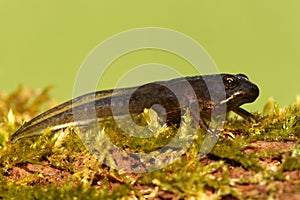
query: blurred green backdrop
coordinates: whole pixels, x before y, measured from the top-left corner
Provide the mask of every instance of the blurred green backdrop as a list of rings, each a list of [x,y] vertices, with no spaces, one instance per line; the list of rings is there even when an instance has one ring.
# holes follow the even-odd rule
[[[124,1],[118,0],[105,1],[97,0],[84,1],[80,0],[42,0],[0,0],[0,90],[10,91],[14,89],[20,84],[37,88],[53,85],[52,96],[59,102],[64,101],[72,97],[73,87],[77,72],[82,62],[96,45],[113,35],[123,31],[135,28],[152,26],[173,29],[183,33],[193,38],[205,48],[214,60],[221,72],[238,73],[242,72],[248,75],[252,81],[259,85],[261,94],[257,102],[247,106],[251,110],[261,110],[268,97],[273,96],[282,106],[295,102],[296,95],[300,93],[298,85],[300,69],[300,61],[299,57],[300,49],[300,1],[294,0],[281,1],[277,0],[234,0],[220,1],[212,0],[208,1],[196,0],[179,1],[169,0],[160,1],[156,0],[149,1],[133,0]],[[141,51],[121,58],[115,63],[113,69],[100,85],[101,89],[112,88],[127,66],[132,67],[143,63],[154,62],[181,67],[187,64],[183,61],[169,54],[162,52]],[[182,72],[186,75],[192,75],[196,73],[188,68]]]

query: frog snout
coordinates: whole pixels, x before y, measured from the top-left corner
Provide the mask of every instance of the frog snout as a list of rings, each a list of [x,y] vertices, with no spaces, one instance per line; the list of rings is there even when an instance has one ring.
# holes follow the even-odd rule
[[[249,95],[247,95],[249,99],[249,101],[253,102],[254,101],[256,100],[259,95],[259,89],[257,85],[253,84],[252,83],[249,89],[248,94]]]

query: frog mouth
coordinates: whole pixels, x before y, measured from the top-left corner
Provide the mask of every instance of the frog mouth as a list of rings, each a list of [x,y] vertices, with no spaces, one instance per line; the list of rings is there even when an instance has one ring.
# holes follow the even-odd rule
[[[234,92],[232,95],[225,99],[219,102],[221,103],[218,104],[223,105],[221,104],[226,104],[230,101],[235,99],[236,97],[240,95],[244,95],[245,93],[245,91],[236,91],[238,92]]]

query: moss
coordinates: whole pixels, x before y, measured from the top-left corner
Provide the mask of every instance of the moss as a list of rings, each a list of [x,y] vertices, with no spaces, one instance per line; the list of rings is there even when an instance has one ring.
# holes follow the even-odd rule
[[[256,121],[247,121],[234,117],[228,118],[223,128],[221,136],[211,152],[203,157],[199,157],[199,152],[205,135],[205,131],[192,126],[189,113],[185,115],[181,128],[167,127],[159,123],[159,119],[150,109],[135,118],[139,123],[150,125],[141,131],[146,138],[137,138],[122,131],[112,119],[105,119],[100,124],[104,129],[100,130],[119,148],[134,153],[145,153],[154,151],[166,145],[176,137],[180,139],[167,147],[159,158],[162,163],[167,161],[172,153],[184,151],[178,147],[189,143],[189,147],[185,153],[169,165],[157,170],[138,174],[119,171],[106,166],[96,157],[93,151],[89,151],[81,141],[82,137],[89,139],[88,130],[84,135],[78,134],[80,130],[73,127],[55,132],[45,131],[42,136],[23,139],[13,144],[9,142],[9,138],[24,120],[28,120],[53,104],[48,95],[49,88],[40,91],[21,87],[11,94],[0,93],[0,198],[7,199],[110,199],[131,198],[196,198],[203,199],[207,198],[216,199],[226,198],[237,199],[273,198],[284,193],[284,189],[278,190],[278,183],[287,184],[291,188],[297,188],[297,177],[292,173],[300,169],[300,149],[299,145],[300,127],[300,102],[281,109],[272,98],[267,102],[263,113],[254,113]],[[258,195],[247,191],[256,187],[263,187]],[[124,118],[122,122],[125,127],[128,120]],[[98,141],[88,140],[90,145],[94,144]],[[105,158],[105,152],[98,152],[98,156],[103,154]],[[131,129],[134,133],[139,131]],[[133,159],[129,155],[127,159]],[[113,156],[112,161],[117,160]]]

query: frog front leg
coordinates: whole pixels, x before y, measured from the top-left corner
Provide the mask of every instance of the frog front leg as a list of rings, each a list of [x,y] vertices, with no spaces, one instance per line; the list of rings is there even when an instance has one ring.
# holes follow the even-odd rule
[[[244,109],[240,107],[237,107],[231,110],[245,119],[250,121],[252,120],[256,120],[254,116],[252,116],[254,115]]]

